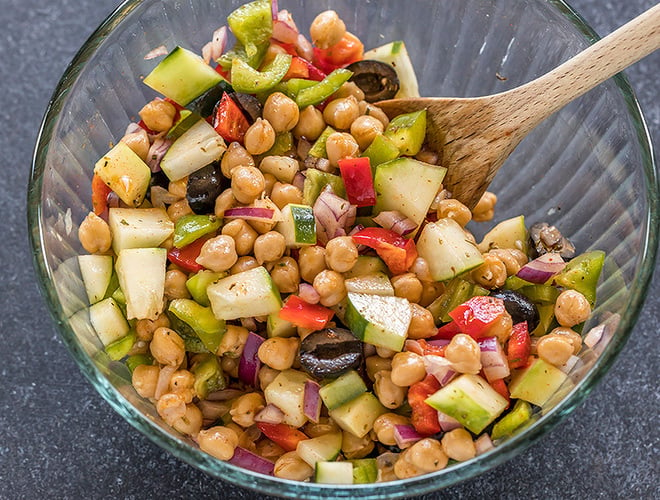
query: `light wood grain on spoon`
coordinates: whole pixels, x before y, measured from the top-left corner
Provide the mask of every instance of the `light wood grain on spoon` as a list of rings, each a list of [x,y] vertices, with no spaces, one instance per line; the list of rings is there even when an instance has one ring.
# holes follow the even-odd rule
[[[570,102],[660,47],[660,3],[548,73],[524,85],[496,95],[473,98],[422,98],[394,99],[377,103],[390,117],[427,108],[427,144],[440,154],[441,164],[449,169],[443,185],[458,199],[470,207],[474,206],[488,186],[499,168],[523,138],[543,120]]]

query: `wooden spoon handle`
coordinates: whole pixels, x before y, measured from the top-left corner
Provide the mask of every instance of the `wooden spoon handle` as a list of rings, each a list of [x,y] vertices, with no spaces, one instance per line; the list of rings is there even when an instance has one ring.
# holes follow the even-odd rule
[[[548,73],[522,86],[507,92],[515,100],[520,114],[518,118],[524,129],[518,131],[525,134],[546,118],[576,98],[590,90],[627,67],[660,48],[660,3],[659,3]]]

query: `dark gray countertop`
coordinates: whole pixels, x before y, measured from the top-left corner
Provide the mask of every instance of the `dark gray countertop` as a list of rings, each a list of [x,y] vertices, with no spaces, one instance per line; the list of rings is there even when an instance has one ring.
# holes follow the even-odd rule
[[[1,277],[0,385],[0,498],[65,498],[212,497],[255,500],[259,495],[214,479],[168,455],[131,427],[105,403],[83,376],[60,341],[38,289],[29,251],[25,215],[25,194],[33,144],[50,94],[78,47],[113,8],[118,0],[2,0],[0,15],[0,73],[2,80],[0,111],[5,131],[0,136],[0,200],[6,204],[5,243],[0,246]],[[660,498],[658,407],[658,333],[660,329],[660,284],[655,280],[632,337],[611,370],[585,402],[549,434],[518,457],[473,480],[423,498]],[[600,34],[604,34],[655,4],[654,0],[573,0],[572,4]],[[660,104],[657,79],[660,72],[660,52],[626,71],[641,103],[656,145],[660,143]]]

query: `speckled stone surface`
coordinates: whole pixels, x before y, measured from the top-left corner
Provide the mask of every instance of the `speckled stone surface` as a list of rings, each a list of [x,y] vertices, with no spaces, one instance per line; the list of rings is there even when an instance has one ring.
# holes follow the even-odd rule
[[[116,0],[1,0],[0,5],[0,73],[1,77],[0,110],[4,131],[0,135],[0,200],[4,208],[3,243],[0,247],[0,340],[0,498],[205,498],[254,499],[267,497],[216,480],[170,456],[128,425],[108,406],[81,374],[58,337],[37,286],[28,245],[25,211],[26,189],[32,150],[44,110],[52,91],[69,61],[90,33],[115,6]],[[654,282],[634,333],[613,368],[584,403],[549,434],[518,457],[473,480],[422,498],[660,498],[658,407],[660,284]],[[573,0],[573,5],[601,35],[653,5],[655,0]],[[660,103],[657,80],[660,69],[660,52],[626,71],[639,98],[656,145],[660,143]]]

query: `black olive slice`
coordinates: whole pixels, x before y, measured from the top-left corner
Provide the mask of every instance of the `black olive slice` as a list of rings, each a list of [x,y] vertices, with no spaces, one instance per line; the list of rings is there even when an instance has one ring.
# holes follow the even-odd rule
[[[190,174],[188,178],[187,187],[186,198],[193,212],[197,214],[209,214],[214,213],[215,203],[216,198],[225,188],[225,180],[218,162],[214,162]]]
[[[223,80],[219,83],[202,94],[187,105],[186,108],[196,113],[204,118],[211,116],[214,112],[215,106],[225,92],[232,92],[233,89],[229,83]]]
[[[254,123],[254,121],[262,116],[262,105],[257,98],[252,95],[235,92],[229,94],[235,103],[240,107],[250,124]]]
[[[362,360],[362,343],[348,330],[340,328],[329,328],[310,334],[301,342],[299,358],[301,366],[305,371],[314,377],[321,379],[338,377],[344,373],[359,366]]]
[[[353,82],[364,92],[366,101],[371,103],[393,98],[399,89],[399,80],[395,69],[390,65],[379,61],[369,60],[362,60],[351,64],[346,68],[354,73],[349,80]]]
[[[530,301],[527,297],[518,292],[511,290],[498,290],[491,293],[491,296],[499,298],[504,301],[505,308],[512,318],[513,324],[515,324],[526,321],[530,332],[534,330],[538,325],[540,321],[540,317],[538,309],[534,303]]]

